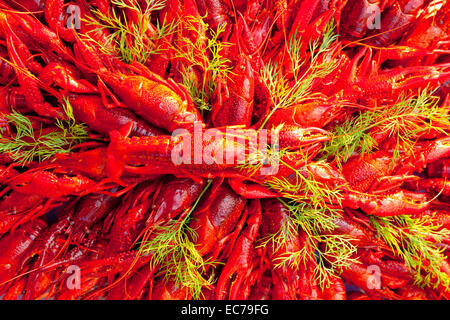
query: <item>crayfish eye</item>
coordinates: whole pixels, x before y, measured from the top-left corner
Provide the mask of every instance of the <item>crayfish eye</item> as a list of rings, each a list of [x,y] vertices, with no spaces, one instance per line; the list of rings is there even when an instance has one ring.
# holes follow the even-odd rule
[[[22,183],[16,183],[16,187],[23,187],[28,185],[28,183],[24,182],[20,182]]]

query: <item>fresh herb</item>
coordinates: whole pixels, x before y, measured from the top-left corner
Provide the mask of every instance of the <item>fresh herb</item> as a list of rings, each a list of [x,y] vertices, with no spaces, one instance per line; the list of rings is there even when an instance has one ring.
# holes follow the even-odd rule
[[[416,218],[408,215],[399,215],[401,216],[385,217],[370,216],[370,222],[377,231],[379,235],[393,251],[396,255],[403,259],[408,268],[415,274],[414,279],[416,284],[422,286],[431,286],[436,288],[440,285],[446,288],[450,288],[450,277],[442,268],[447,259],[444,248],[437,245],[450,236],[450,230],[444,228],[439,224],[434,216],[424,216]]]
[[[438,106],[438,98],[433,95],[434,91],[427,88],[418,92],[417,96],[412,96],[408,97],[404,94],[400,96],[398,101],[393,105],[361,112],[359,116],[349,119],[339,126],[334,129],[333,138],[325,144],[323,151],[324,153],[324,158],[332,157],[335,161],[337,166],[340,167],[355,153],[363,154],[368,153],[377,148],[377,144],[372,135],[372,131],[375,129],[377,134],[385,134],[388,138],[392,138],[397,141],[393,150],[393,161],[397,160],[401,153],[411,154],[417,141],[421,136],[433,131],[437,131],[447,135],[450,127],[450,120],[447,114]]]
[[[357,117],[346,120],[342,125],[338,126],[334,129],[333,135],[331,140],[325,143],[323,150],[324,154],[324,158],[333,157],[337,167],[341,168],[343,163],[345,163],[357,150],[362,154],[366,154],[373,150],[376,146],[376,142],[372,137],[363,123],[373,122],[369,113],[364,112]]]
[[[318,38],[309,45],[310,57],[308,63],[310,64],[304,73],[300,74],[301,67],[307,62],[303,60],[300,49],[302,45],[301,37],[297,37],[296,31],[290,39],[287,46],[287,51],[291,60],[293,72],[293,80],[287,79],[282,73],[282,65],[276,62],[269,62],[262,68],[261,77],[269,90],[273,106],[271,111],[261,124],[260,128],[264,127],[269,119],[276,110],[281,109],[288,108],[295,104],[319,97],[321,95],[311,92],[313,82],[328,75],[338,66],[337,60],[327,56],[330,46],[337,38],[333,31],[334,29],[332,22],[325,28],[321,43]]]
[[[275,268],[281,268],[286,265],[297,269],[301,264],[306,265],[310,261],[315,261],[314,265],[313,276],[315,280],[322,289],[329,286],[333,278],[337,277],[342,270],[353,263],[357,263],[358,259],[354,257],[357,250],[354,240],[351,236],[343,234],[333,234],[332,232],[336,227],[335,220],[338,215],[342,214],[342,210],[338,209],[332,209],[328,207],[315,206],[310,203],[305,202],[301,203],[291,199],[286,199],[278,198],[288,210],[290,214],[285,222],[278,232],[265,238],[261,244],[265,246],[270,242],[275,252],[281,252],[277,258]],[[298,251],[284,252],[286,243],[290,242],[293,237],[298,236],[299,230],[306,233],[305,242]]]
[[[243,161],[235,166],[244,175],[249,177],[260,174],[265,174],[261,171],[265,167],[270,166],[272,169],[279,164],[281,158],[288,158],[296,155],[296,153],[287,148],[279,149],[278,141],[276,141],[274,137],[278,137],[278,132],[283,126],[283,124],[271,130],[271,136],[273,140],[270,145],[260,145],[261,141],[255,141],[257,137],[250,138],[251,141],[245,141],[246,145],[248,145],[248,154],[245,154]]]
[[[300,230],[306,233],[306,245],[297,252],[285,252],[278,259],[276,266],[280,267],[287,264],[297,268],[301,263],[305,264],[309,260],[316,260],[317,262],[314,272],[315,279],[322,288],[328,286],[332,278],[337,276],[344,268],[357,261],[354,257],[357,248],[354,244],[354,239],[350,236],[333,234],[332,232],[336,227],[335,221],[338,216],[342,215],[342,210],[330,204],[340,203],[341,197],[339,186],[331,187],[322,182],[316,180],[307,163],[300,171],[291,167],[291,169],[296,178],[274,177],[268,177],[265,184],[270,188],[280,193],[283,198],[278,198],[288,210],[290,214],[283,227],[276,233],[264,240],[263,245],[271,241],[275,251],[281,250],[291,236]],[[313,164],[325,168],[329,165],[324,161]],[[281,158],[281,164],[288,166]]]
[[[73,146],[89,139],[88,132],[85,125],[76,123],[73,113],[73,109],[68,100],[64,101],[63,108],[67,116],[65,120],[56,119],[56,128],[48,133],[42,133],[42,126],[39,133],[36,133],[29,118],[13,110],[10,114],[5,115],[8,122],[16,128],[16,134],[12,137],[5,137],[0,135],[0,152],[9,154],[14,161],[22,165],[25,165],[34,160],[41,162],[50,158],[58,153],[66,153],[70,152]]]
[[[305,158],[305,164],[301,169],[297,169],[291,166],[280,157],[280,164],[290,169],[292,173],[289,177],[281,177],[271,176],[266,179],[265,185],[278,192],[284,197],[300,202],[307,201],[313,204],[315,207],[320,206],[326,206],[329,204],[333,204],[340,203],[341,197],[341,192],[338,185],[330,186],[323,182],[318,181],[314,176],[313,170],[333,170],[327,162],[323,161],[318,161],[313,164],[308,164]],[[302,155],[306,157],[308,155]]]
[[[181,285],[187,287],[194,298],[197,299],[201,296],[202,287],[211,285],[211,280],[204,278],[203,274],[207,266],[215,265],[214,261],[205,260],[198,252],[194,243],[196,236],[195,230],[189,227],[190,216],[198,204],[200,200],[213,182],[209,181],[191,208],[181,216],[181,219],[175,220],[171,220],[167,225],[153,227],[153,231],[156,235],[149,240],[141,242],[140,252],[153,254],[151,262],[152,267],[160,267],[166,280],[173,280],[177,285]]]
[[[106,54],[118,56],[126,63],[138,62],[145,63],[151,55],[158,54],[167,50],[164,39],[175,32],[176,26],[175,22],[157,21],[155,27],[151,21],[153,12],[158,11],[164,8],[166,4],[166,0],[145,0],[143,7],[137,1],[113,0],[112,4],[116,6],[109,12],[102,12],[97,9],[92,10],[93,16],[88,16],[84,21],[87,25],[94,26],[94,29],[83,34],[83,39],[93,42],[100,51]],[[109,34],[106,38],[105,44],[98,41],[94,35],[99,33],[103,30],[107,30]],[[131,11],[137,17],[135,21],[129,21],[126,14],[126,10]]]
[[[232,44],[219,40],[226,29],[226,24],[220,24],[216,30],[211,29],[207,23],[200,17],[187,16],[180,22],[178,32],[178,39],[171,48],[174,53],[173,58],[183,60],[183,66],[182,74],[183,78],[183,83],[192,97],[194,102],[201,112],[211,110],[211,99],[218,86],[219,81],[226,79],[231,71],[230,64],[230,60],[224,57],[224,49]],[[193,77],[193,70],[198,70],[202,76],[201,83],[197,84],[198,80]],[[187,32],[191,36],[185,36]]]

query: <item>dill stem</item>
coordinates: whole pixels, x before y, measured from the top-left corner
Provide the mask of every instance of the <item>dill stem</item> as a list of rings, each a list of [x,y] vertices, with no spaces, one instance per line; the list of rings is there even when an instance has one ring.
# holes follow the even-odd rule
[[[189,210],[186,214],[180,225],[183,226],[188,220],[190,216],[197,206],[201,199],[212,184],[213,180],[209,180],[208,182],[198,197]]]
[[[266,124],[275,111],[281,107],[285,102],[292,93],[295,90],[303,83],[305,76],[310,76],[309,71],[312,69],[314,69],[312,63],[307,70],[302,76],[299,80],[298,78],[295,83],[283,97],[274,107],[268,115],[264,120],[259,129],[263,129]],[[302,95],[305,96],[306,92]],[[273,100],[272,98],[272,102],[274,102]],[[301,100],[301,97],[300,99],[297,100]]]
[[[394,120],[398,119],[402,117],[417,116],[417,114],[411,113],[407,114],[403,114],[395,116],[391,116],[383,119],[370,125],[368,125],[364,128],[360,129],[347,133],[344,135],[342,135],[334,136],[334,138],[342,137],[369,130],[374,127],[376,127],[387,121]]]
[[[286,92],[278,103],[275,103],[273,95],[271,93],[271,99],[274,107],[261,124],[260,129],[264,128],[267,122],[276,110],[284,105],[288,105],[291,103],[298,103],[305,100],[305,96],[310,92],[313,81],[317,78],[323,77],[336,68],[336,63],[332,61],[327,63],[324,62],[317,64],[317,60],[320,54],[326,52],[332,41],[334,41],[335,37],[330,35],[328,31],[332,29],[327,26],[322,44],[319,46],[317,40],[309,44],[309,49],[311,54],[310,59],[310,63],[307,69],[300,78],[297,79],[298,74],[298,70],[294,70],[294,74],[295,84]],[[303,65],[305,62],[300,62],[297,56],[292,63],[294,67]],[[292,59],[295,55],[294,48],[288,48],[288,54]],[[297,93],[304,83],[308,84],[308,87]],[[291,99],[294,92],[298,95],[293,102],[287,100]]]

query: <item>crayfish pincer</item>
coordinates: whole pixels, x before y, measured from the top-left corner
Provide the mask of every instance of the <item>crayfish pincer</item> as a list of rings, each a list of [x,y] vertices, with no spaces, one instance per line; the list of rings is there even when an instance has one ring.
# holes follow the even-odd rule
[[[186,89],[181,85],[169,78],[167,80],[150,71],[147,67],[136,62],[131,65],[122,64],[118,64],[117,70],[108,69],[105,65],[97,50],[86,42],[77,39],[76,47],[77,57],[80,57],[79,67],[90,71],[97,75],[99,79],[98,83],[104,105],[109,108],[117,106],[131,109],[138,115],[153,125],[171,132],[179,128],[188,129],[192,129],[194,122],[198,121],[202,122],[201,116],[194,104]],[[105,94],[109,94],[114,103],[110,105]]]
[[[30,257],[26,255],[27,249],[31,246],[38,235],[46,228],[46,224],[41,220],[38,219],[31,221],[3,237],[0,242],[0,249],[2,253],[2,257],[0,259],[0,283],[3,285],[6,280],[11,279],[12,276],[16,274],[25,266],[26,259]]]
[[[101,78],[107,85],[111,87],[113,92],[118,95],[125,105],[132,110],[155,126],[168,130],[170,132],[180,128],[190,129],[195,121],[201,121],[201,116],[183,87],[177,84],[172,80],[165,80],[155,74],[148,71],[145,76],[107,73],[102,73]]]

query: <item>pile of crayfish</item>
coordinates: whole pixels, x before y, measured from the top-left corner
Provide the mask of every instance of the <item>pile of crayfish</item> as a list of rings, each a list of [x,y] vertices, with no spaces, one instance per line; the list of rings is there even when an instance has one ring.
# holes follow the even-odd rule
[[[254,300],[353,299],[450,299],[450,1],[439,0],[0,0],[0,299],[247,299]]]

